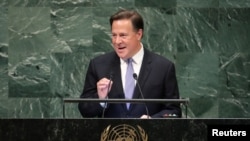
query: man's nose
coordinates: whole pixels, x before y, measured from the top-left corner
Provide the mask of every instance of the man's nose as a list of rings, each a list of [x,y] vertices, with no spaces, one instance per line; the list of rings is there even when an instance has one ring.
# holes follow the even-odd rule
[[[114,40],[115,43],[117,44],[121,43],[121,37],[120,36],[116,36]]]

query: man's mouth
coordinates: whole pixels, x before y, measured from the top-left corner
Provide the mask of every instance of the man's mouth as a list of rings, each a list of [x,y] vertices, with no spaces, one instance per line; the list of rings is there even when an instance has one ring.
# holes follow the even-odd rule
[[[127,47],[118,47],[119,50],[122,50],[126,48]]]

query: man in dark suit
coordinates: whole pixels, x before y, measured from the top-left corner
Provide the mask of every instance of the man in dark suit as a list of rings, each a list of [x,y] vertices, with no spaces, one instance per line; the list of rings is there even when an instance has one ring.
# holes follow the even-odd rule
[[[90,61],[86,76],[84,89],[80,97],[83,98],[93,98],[106,99],[119,98],[123,99],[128,98],[138,99],[142,98],[147,99],[179,99],[179,94],[174,64],[169,60],[146,49],[141,42],[143,34],[143,20],[140,14],[132,10],[121,10],[110,17],[110,21],[112,36],[112,42],[114,51],[97,57]],[[131,103],[129,107],[126,107],[126,103],[112,103],[80,102],[78,106],[80,112],[83,117],[95,117],[118,118],[151,118],[174,117],[181,117],[181,111],[180,104],[172,103],[146,103],[146,105],[138,103]],[[127,96],[127,92],[125,92],[126,79],[126,73],[128,64],[127,62],[128,58],[132,60],[132,66],[134,73],[138,79],[138,83],[135,79],[131,84],[135,86],[129,86],[133,91],[132,97]],[[138,85],[139,84],[142,91],[141,94]]]

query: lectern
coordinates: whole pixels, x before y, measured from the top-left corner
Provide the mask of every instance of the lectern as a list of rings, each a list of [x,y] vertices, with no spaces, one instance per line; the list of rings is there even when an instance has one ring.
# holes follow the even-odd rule
[[[63,118],[65,118],[65,104],[67,103],[71,103],[88,102],[95,102],[102,103],[100,102],[115,103],[176,103],[184,105],[185,109],[185,116],[187,119],[187,111],[189,100],[189,99],[185,98],[187,99],[181,98],[183,99],[101,99],[85,98],[87,99],[81,98],[64,98],[63,101]]]

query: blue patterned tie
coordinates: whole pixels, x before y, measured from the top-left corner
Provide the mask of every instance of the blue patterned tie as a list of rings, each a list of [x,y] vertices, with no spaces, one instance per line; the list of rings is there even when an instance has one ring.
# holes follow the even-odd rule
[[[125,81],[125,98],[127,99],[131,99],[133,95],[135,84],[133,76],[134,71],[133,68],[132,63],[133,61],[130,57],[127,61],[127,70],[125,78],[126,78]],[[129,109],[130,103],[126,103],[127,107],[127,109]]]

